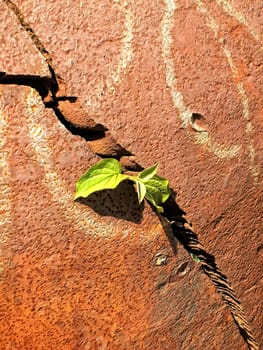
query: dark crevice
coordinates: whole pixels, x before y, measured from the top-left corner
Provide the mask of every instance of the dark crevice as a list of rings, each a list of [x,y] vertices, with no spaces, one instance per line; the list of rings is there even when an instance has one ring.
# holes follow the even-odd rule
[[[56,80],[55,81],[52,77],[46,76],[33,75],[13,74],[7,74],[4,72],[0,72],[0,84],[19,85],[28,86],[37,90],[43,100],[44,101],[46,97],[51,93],[49,92],[51,92],[53,96],[57,91],[58,88]]]
[[[15,85],[26,86],[30,87],[34,89],[38,92],[41,97],[46,108],[53,109],[58,119],[66,128],[69,131],[73,134],[83,137],[85,140],[89,141],[101,139],[105,137],[105,133],[108,129],[104,125],[100,124],[96,124],[95,128],[83,128],[75,126],[73,123],[66,119],[58,107],[60,101],[68,101],[72,103],[77,101],[77,96],[64,96],[56,97],[57,83],[53,78],[46,76],[31,75],[15,74],[7,74],[4,72],[0,72],[0,84],[7,85]]]
[[[89,128],[84,128],[76,127],[72,122],[68,121],[62,113],[59,108],[55,107],[49,107],[47,108],[52,108],[56,115],[58,119],[66,128],[69,131],[74,135],[77,135],[82,137],[87,141],[91,141],[101,139],[105,137],[105,133],[108,129],[103,126],[102,124],[97,124],[96,126],[96,130],[94,127],[93,129]]]
[[[221,295],[222,299],[228,307],[238,328],[241,335],[247,344],[250,350],[258,350],[258,345],[250,329],[250,327],[246,319],[241,303],[237,297],[228,280],[226,275],[222,273],[217,264],[214,256],[207,252],[199,241],[197,234],[193,232],[191,228],[184,216],[185,214],[183,210],[178,205],[173,194],[164,205],[164,215],[171,224],[172,230],[174,235],[183,246],[187,250],[189,254],[197,256],[199,258],[202,271],[207,275],[214,285],[218,293]]]

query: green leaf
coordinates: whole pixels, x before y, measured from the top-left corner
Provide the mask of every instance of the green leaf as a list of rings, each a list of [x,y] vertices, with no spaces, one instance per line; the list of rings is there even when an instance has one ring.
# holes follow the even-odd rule
[[[155,175],[149,180],[144,182],[146,189],[146,193],[145,197],[156,207],[158,211],[163,212],[163,209],[161,205],[163,203],[169,198],[170,194],[169,184],[168,180],[157,175]]]
[[[138,179],[142,181],[147,181],[151,179],[155,175],[156,175],[158,168],[158,164],[155,164],[154,166],[147,168],[142,171],[138,174]]]
[[[154,188],[154,192],[153,190],[150,192],[146,192],[146,195],[145,196],[148,201],[154,205],[159,212],[163,213],[163,207],[160,205],[158,204],[162,204],[158,201],[158,193]]]
[[[136,189],[138,197],[138,198],[140,204],[143,200],[146,194],[146,188],[145,184],[139,181],[136,181]]]
[[[78,181],[76,185],[76,191],[74,200],[80,197],[87,197],[94,192],[106,189],[113,189],[117,187],[121,182],[129,178],[129,176],[122,174],[122,170],[121,165],[117,160],[112,158],[107,158],[109,159],[104,159],[92,166]]]

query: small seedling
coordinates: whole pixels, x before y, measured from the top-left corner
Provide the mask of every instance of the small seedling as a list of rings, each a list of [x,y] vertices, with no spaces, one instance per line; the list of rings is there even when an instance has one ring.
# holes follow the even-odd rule
[[[94,165],[77,181],[76,188],[75,199],[82,197],[86,198],[91,194],[97,191],[116,188],[121,182],[127,180],[132,181],[135,185],[139,203],[145,198],[160,212],[163,212],[162,204],[168,199],[170,195],[169,184],[168,180],[157,175],[158,164],[143,170],[136,175],[123,174],[121,165],[119,161],[113,158],[108,158],[100,161]]]

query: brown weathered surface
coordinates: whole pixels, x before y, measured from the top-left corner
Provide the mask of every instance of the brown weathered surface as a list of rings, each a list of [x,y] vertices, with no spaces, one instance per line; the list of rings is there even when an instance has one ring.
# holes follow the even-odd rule
[[[259,342],[263,346],[262,328],[263,324],[262,271],[263,266],[262,207],[262,27],[263,11],[261,1],[206,1],[176,1],[152,2],[134,1],[68,2],[67,1],[16,1],[25,16],[53,56],[56,70],[68,83],[71,95],[77,95],[85,108],[96,122],[106,124],[120,144],[129,149],[145,167],[159,161],[161,174],[170,179],[171,185],[178,193],[177,199],[208,251],[215,255],[220,267],[229,277],[243,305]],[[246,349],[231,318],[211,284],[179,245],[175,255],[159,221],[147,207],[142,211],[136,203],[136,197],[132,189],[124,185],[113,195],[108,193],[94,196],[86,203],[73,203],[74,182],[96,160],[85,141],[65,130],[51,111],[45,110],[36,92],[27,88],[12,86],[1,86],[0,110],[1,168],[0,184],[1,238],[0,258],[2,262],[0,296],[1,300],[0,349],[188,349]],[[15,74],[47,74],[46,66],[15,18],[1,1],[0,6],[1,35],[0,70]],[[167,264],[158,267],[159,255],[168,257]],[[192,113],[201,113],[202,120],[191,120]]]

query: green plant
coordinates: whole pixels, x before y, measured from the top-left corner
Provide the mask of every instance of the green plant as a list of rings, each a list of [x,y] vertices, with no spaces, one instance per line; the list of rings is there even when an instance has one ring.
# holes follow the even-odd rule
[[[145,198],[160,212],[163,212],[162,204],[168,199],[170,195],[169,184],[168,180],[162,177],[157,175],[158,164],[143,170],[136,175],[123,174],[121,165],[119,161],[113,158],[108,158],[100,161],[94,165],[77,181],[75,199],[82,197],[87,197],[94,192],[107,189],[114,189],[123,181],[128,180],[132,181],[135,185],[139,203]]]

